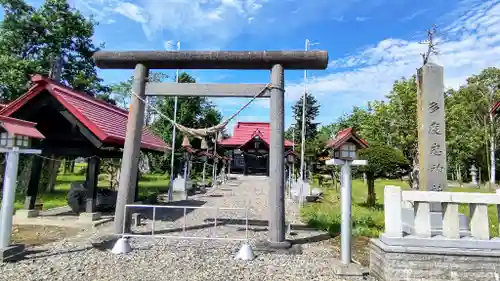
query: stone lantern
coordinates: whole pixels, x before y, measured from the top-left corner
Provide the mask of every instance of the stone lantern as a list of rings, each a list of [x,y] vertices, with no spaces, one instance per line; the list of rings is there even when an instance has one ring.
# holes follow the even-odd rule
[[[334,158],[326,161],[326,165],[337,165],[341,166],[341,218],[342,222],[341,229],[341,264],[334,270],[341,270],[348,267],[351,263],[351,257],[352,221],[351,217],[352,191],[352,187],[351,166],[367,165],[367,160],[357,160],[357,152],[359,148],[368,148],[368,143],[359,137],[352,128],[348,128],[337,133],[336,137],[325,146],[326,149],[332,149]]]
[[[6,153],[6,165],[3,184],[3,192],[0,216],[0,257],[2,261],[6,260],[20,254],[24,251],[24,246],[19,244],[14,245],[10,245],[12,226],[12,219],[14,211],[14,203],[16,190],[19,158],[20,154],[41,154],[41,150],[35,149],[30,149],[33,139],[42,139],[46,138],[36,128],[36,123],[26,121],[3,116],[0,116],[0,152]]]
[[[353,142],[345,142],[337,148],[334,149],[334,158],[344,160],[356,160],[357,158],[357,145]]]
[[[477,175],[478,169],[474,166],[476,165],[472,165],[470,169],[471,181],[472,179],[471,184],[475,186],[478,186]]]

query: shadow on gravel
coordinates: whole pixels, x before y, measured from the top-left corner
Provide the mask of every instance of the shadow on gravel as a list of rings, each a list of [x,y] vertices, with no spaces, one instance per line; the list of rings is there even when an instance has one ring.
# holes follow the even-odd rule
[[[183,200],[165,204],[161,205],[156,205],[155,218],[156,221],[176,221],[184,216],[184,207],[200,207],[207,203],[206,201],[196,200],[188,199],[190,200]],[[144,218],[151,220],[153,219],[153,208],[137,207],[127,207],[131,213],[139,213]],[[195,209],[186,208],[186,214],[192,213]],[[178,208],[163,208],[160,206],[175,206]]]
[[[155,230],[155,234],[161,234],[176,233],[185,231],[196,230],[204,229],[214,227],[214,226],[213,222],[209,224],[204,224],[192,226],[186,226],[185,229],[181,228],[173,228],[169,229]],[[133,232],[133,234],[142,235],[147,235],[151,234],[151,231],[145,231],[143,232]],[[221,226],[224,224],[218,222],[217,226]]]
[[[235,219],[221,218],[217,218],[217,223],[220,224],[218,223],[229,225],[238,225],[245,226],[246,224],[246,220],[244,219]],[[248,225],[251,226],[255,226],[266,227],[269,225],[267,220],[261,220],[249,219],[248,221]],[[317,231],[317,229],[305,225],[297,224],[291,224],[291,228],[294,230],[309,231]],[[208,218],[203,221],[208,222],[212,222],[212,223],[216,220],[213,218]]]
[[[334,238],[329,234],[320,234],[318,235],[307,237],[290,240],[292,244],[304,244],[315,243],[325,241]]]
[[[9,259],[8,262],[17,262],[23,260],[34,260],[53,256],[57,256],[62,255],[85,251],[90,249],[93,247],[86,247],[84,248],[65,251],[55,252],[44,254],[39,254],[42,253],[47,252],[47,250],[27,250],[22,253],[24,254],[18,255]]]

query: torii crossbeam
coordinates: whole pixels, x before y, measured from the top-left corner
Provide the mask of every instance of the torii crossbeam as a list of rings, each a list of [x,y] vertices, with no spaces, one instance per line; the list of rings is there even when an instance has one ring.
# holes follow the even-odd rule
[[[153,83],[147,84],[147,76],[150,69],[235,69],[258,70],[271,70],[271,85],[267,93],[263,93],[262,97],[270,97],[270,110],[271,114],[270,157],[269,228],[268,245],[279,247],[286,246],[285,235],[285,195],[284,172],[284,69],[292,69],[296,70],[313,69],[322,70],[327,68],[328,62],[328,51],[118,51],[102,51],[95,53],[93,57],[98,67],[105,69],[135,69],[134,80],[132,88],[135,94],[132,98],[131,105],[133,109],[129,114],[126,138],[124,147],[115,217],[115,234],[129,229],[129,218],[123,226],[125,215],[124,206],[133,202],[133,188],[137,176],[139,147],[144,118],[145,104],[137,97],[144,98],[147,90],[149,95],[202,96],[235,97],[253,97],[267,84],[177,84]]]

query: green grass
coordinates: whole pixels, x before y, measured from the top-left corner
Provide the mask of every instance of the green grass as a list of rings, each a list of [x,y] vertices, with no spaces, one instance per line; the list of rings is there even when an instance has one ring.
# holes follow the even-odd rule
[[[39,195],[37,202],[43,203],[43,209],[48,209],[67,205],[67,195],[71,182],[83,182],[85,179],[85,175],[69,174],[64,175],[60,174],[57,178],[55,191],[50,193],[46,192]],[[139,196],[144,197],[148,196],[168,187],[169,181],[169,177],[165,175],[143,175],[141,180],[139,183]],[[19,209],[23,208],[25,198],[25,194],[17,194],[14,208]],[[110,186],[107,180],[100,180],[98,184],[99,188],[105,188]],[[106,179],[101,174],[100,179]],[[78,169],[76,166],[75,171]],[[40,187],[41,190],[44,187]]]
[[[352,210],[353,228],[353,234],[357,236],[378,237],[384,230],[384,214],[383,210],[384,198],[384,186],[389,185],[401,186],[404,189],[408,189],[407,183],[399,180],[377,180],[375,183],[375,191],[377,195],[377,199],[376,206],[370,207],[366,206],[367,188],[362,180],[353,180]],[[320,203],[305,203],[304,207],[301,211],[301,215],[305,222],[311,226],[321,230],[327,231],[332,235],[337,235],[340,231],[341,218],[340,203],[340,191],[330,187],[324,189],[324,200]],[[498,236],[499,232],[496,206],[490,205],[488,209],[491,236]],[[466,188],[451,188],[447,191],[456,192],[478,192],[485,193],[490,191],[484,189]],[[460,212],[469,217],[469,206],[462,203],[459,207]]]

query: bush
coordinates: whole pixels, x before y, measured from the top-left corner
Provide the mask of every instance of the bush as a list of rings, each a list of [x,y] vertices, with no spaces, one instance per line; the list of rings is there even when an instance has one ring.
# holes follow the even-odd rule
[[[368,193],[366,201],[369,206],[375,206],[376,200],[376,196],[374,184],[375,179],[389,176],[393,176],[401,171],[408,170],[409,166],[408,162],[401,151],[392,147],[378,144],[359,151],[359,158],[367,160],[368,165],[359,167],[359,171],[367,174],[368,188]]]

